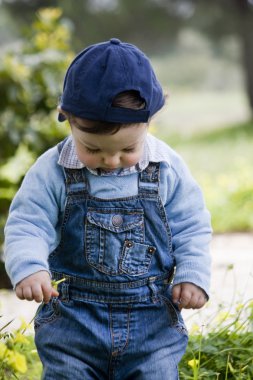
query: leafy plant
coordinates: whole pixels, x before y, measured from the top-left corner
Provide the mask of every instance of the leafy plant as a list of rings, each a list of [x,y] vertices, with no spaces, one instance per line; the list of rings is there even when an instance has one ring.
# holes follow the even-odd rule
[[[36,363],[38,363],[38,357],[37,352],[34,347],[33,339],[33,335],[25,335],[24,332],[28,327],[26,323],[22,322],[19,328],[12,332],[6,331],[6,328],[10,325],[12,321],[10,321],[0,328],[0,380],[17,379],[19,375],[26,374],[28,370],[28,366],[32,367]]]
[[[37,18],[18,45],[3,54],[0,65],[0,137],[1,141],[0,164],[0,247],[3,239],[3,228],[10,203],[20,184],[26,171],[40,154],[61,140],[67,133],[66,127],[58,122],[56,110],[59,96],[61,92],[64,74],[68,65],[74,56],[70,46],[71,30],[62,17],[62,11],[58,8],[47,8],[40,10],[37,14]]]
[[[249,380],[253,378],[253,357],[252,353],[253,339],[253,301],[251,300],[243,304],[238,304],[234,313],[222,310],[212,319],[206,327],[199,328],[198,326],[194,326],[190,334],[189,344],[186,352],[180,365],[180,379],[185,380],[215,379],[224,380],[232,379],[241,380]]]
[[[8,322],[0,328],[0,380],[18,379],[23,380],[29,379],[29,380],[37,378],[40,376],[42,368],[37,352],[34,345],[33,335],[27,335],[25,334],[35,318],[37,314],[43,306],[43,301],[39,307],[35,315],[28,324],[24,320],[21,324],[19,328],[12,332],[6,331],[7,327],[14,321],[12,320]],[[57,291],[58,284],[66,280],[64,278],[58,281],[52,280],[52,285]],[[18,377],[23,375],[24,373],[24,377]]]

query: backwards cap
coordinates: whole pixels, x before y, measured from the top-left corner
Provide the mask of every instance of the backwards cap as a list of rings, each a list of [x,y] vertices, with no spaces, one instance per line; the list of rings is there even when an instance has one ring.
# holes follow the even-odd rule
[[[143,52],[134,45],[122,42],[119,39],[113,38],[110,41],[96,44],[88,47],[77,55],[66,72],[60,106],[64,110],[78,117],[88,119],[119,123],[132,123],[147,122],[151,116],[155,114],[164,104],[164,96],[161,86],[156,77],[149,60]],[[112,102],[116,95],[122,92],[131,90],[136,90],[145,101],[145,108],[138,110],[112,106]],[[64,115],[60,113],[58,117],[59,122],[65,120]]]

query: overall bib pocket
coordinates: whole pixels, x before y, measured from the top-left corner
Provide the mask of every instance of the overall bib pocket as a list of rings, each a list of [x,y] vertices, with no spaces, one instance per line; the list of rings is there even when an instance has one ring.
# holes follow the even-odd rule
[[[148,272],[148,271],[155,248],[149,245],[144,243],[145,239],[144,226],[144,213],[142,209],[131,209],[109,208],[100,209],[88,208],[85,224],[85,249],[87,262],[93,267],[103,273],[111,275],[127,274],[132,275],[140,275]]]

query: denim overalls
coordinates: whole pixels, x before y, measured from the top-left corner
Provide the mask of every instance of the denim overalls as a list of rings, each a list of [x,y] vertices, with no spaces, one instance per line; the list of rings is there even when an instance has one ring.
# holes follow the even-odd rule
[[[174,270],[174,264],[170,231],[163,206],[159,196],[159,163],[150,163],[146,169],[139,173],[138,195],[126,198],[110,199],[95,198],[89,194],[85,174],[86,169],[65,169],[67,198],[65,210],[62,220],[61,240],[59,245],[49,257],[49,263],[53,278],[58,280],[64,277],[66,280],[59,285],[60,296],[51,300],[37,315],[35,321],[35,340],[44,368],[43,379],[50,380],[178,380],[177,365],[186,349],[188,337],[180,312],[171,300],[171,282]]]

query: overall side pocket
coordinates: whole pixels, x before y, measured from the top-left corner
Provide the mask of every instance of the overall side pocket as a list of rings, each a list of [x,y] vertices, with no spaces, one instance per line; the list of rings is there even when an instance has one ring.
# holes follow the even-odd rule
[[[58,298],[54,297],[47,304],[43,304],[43,305],[37,312],[34,321],[34,326],[35,330],[36,330],[44,324],[53,322],[55,320],[60,317],[60,307],[59,302],[60,302]]]
[[[168,313],[171,327],[175,328],[178,332],[184,335],[188,336],[188,332],[183,319],[180,311],[177,305],[174,304],[170,295],[165,294],[167,295],[162,294],[160,297],[162,301],[166,306]]]

